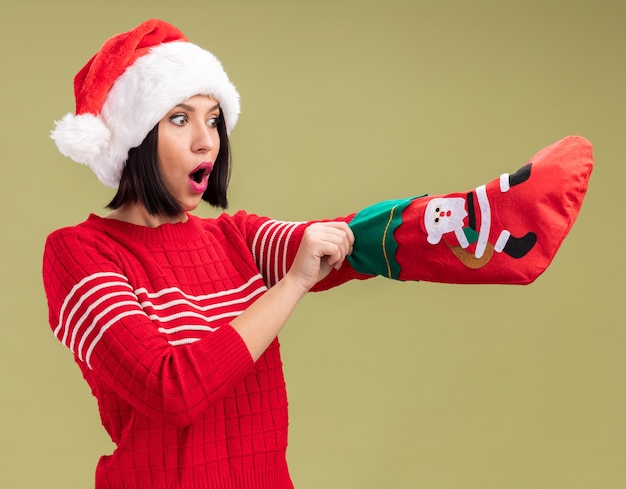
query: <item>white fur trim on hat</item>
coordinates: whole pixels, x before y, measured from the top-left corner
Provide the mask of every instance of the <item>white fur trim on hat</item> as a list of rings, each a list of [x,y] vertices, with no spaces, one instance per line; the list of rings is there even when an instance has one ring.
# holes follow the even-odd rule
[[[141,144],[148,132],[176,105],[195,95],[210,95],[220,103],[228,133],[236,126],[240,110],[239,95],[217,58],[211,53],[189,42],[175,41],[154,46],[147,54],[141,56],[120,75],[112,86],[98,115],[86,113],[77,115],[68,114],[57,123],[51,135],[62,154],[90,167],[102,183],[113,188],[117,187],[130,149]]]

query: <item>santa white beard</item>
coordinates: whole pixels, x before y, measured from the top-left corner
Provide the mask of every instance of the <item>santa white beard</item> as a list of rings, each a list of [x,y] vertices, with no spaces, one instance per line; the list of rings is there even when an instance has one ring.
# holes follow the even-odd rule
[[[447,233],[454,232],[462,247],[464,248],[468,246],[468,242],[463,231],[464,225],[464,221],[468,214],[465,208],[466,202],[464,198],[457,197],[449,198],[440,197],[442,198],[433,198],[428,204],[425,211],[424,222],[428,234],[427,241],[431,244],[435,244],[439,243],[443,235]]]

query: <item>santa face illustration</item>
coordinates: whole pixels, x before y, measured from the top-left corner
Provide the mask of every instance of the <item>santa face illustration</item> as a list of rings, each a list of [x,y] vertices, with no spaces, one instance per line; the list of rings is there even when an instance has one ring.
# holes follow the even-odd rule
[[[464,226],[464,221],[468,214],[465,208],[466,204],[465,199],[458,197],[451,197],[449,198],[441,197],[431,199],[426,208],[424,222],[428,234],[427,241],[431,244],[438,244],[444,234],[454,231],[458,239],[458,234],[462,234],[461,240],[465,241],[465,237],[462,231]]]

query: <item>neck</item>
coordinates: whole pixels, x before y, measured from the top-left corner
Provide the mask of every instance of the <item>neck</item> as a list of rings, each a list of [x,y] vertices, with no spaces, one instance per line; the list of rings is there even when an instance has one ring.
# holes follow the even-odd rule
[[[186,222],[188,217],[186,213],[182,213],[177,216],[155,215],[150,214],[144,206],[140,204],[126,204],[121,207],[114,210],[106,217],[140,226],[155,228],[163,224],[170,223]]]

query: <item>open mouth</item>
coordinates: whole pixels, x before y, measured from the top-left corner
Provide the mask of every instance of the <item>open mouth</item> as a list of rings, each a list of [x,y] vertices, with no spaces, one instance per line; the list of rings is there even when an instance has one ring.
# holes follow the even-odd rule
[[[190,178],[195,182],[197,183],[201,183],[204,177],[207,173],[205,169],[198,169],[190,174]]]
[[[194,182],[198,184],[202,183],[202,182],[210,173],[213,167],[212,163],[203,163],[200,165],[189,174],[190,179]]]

